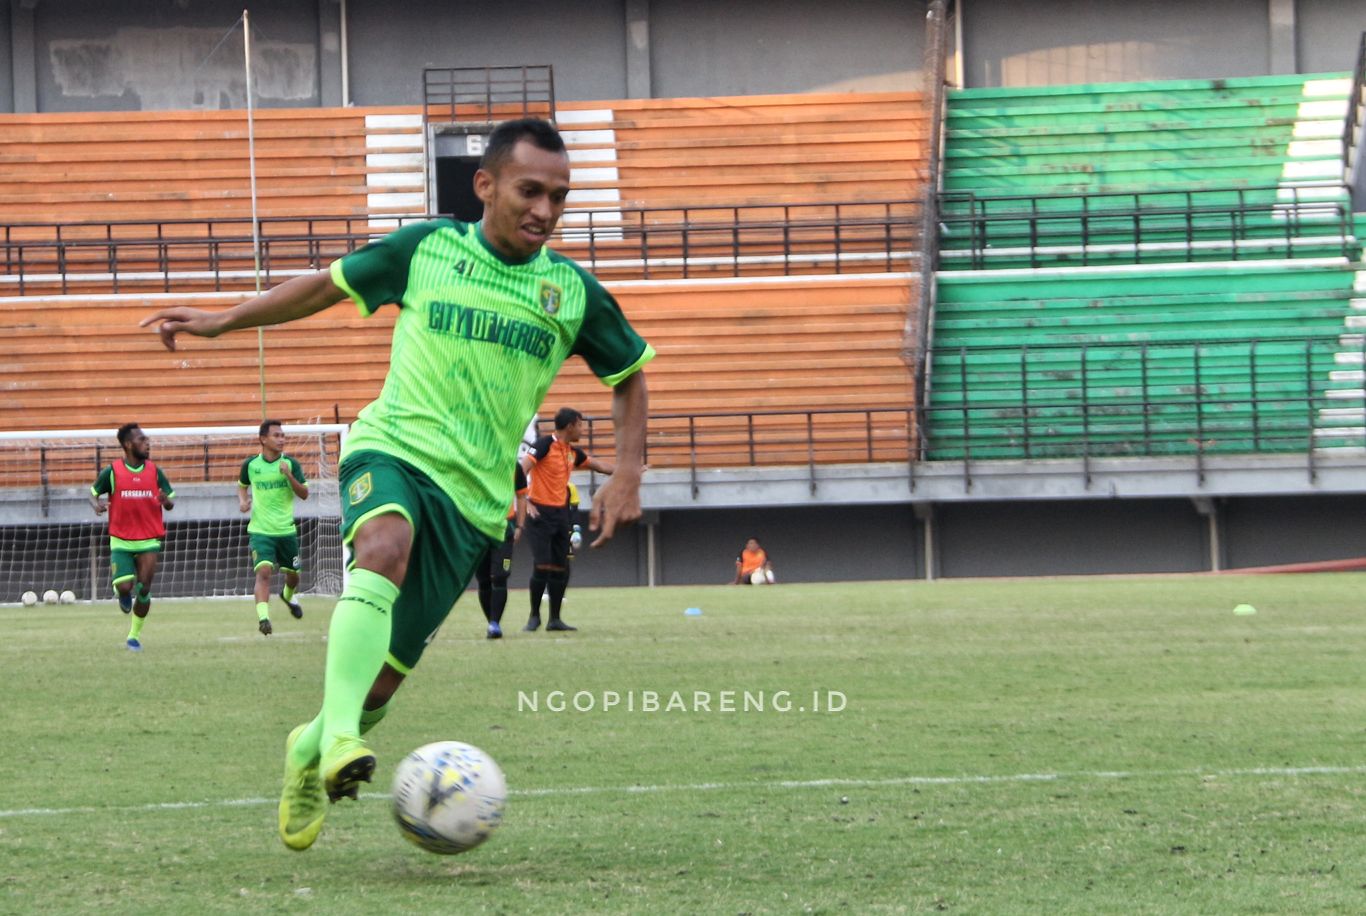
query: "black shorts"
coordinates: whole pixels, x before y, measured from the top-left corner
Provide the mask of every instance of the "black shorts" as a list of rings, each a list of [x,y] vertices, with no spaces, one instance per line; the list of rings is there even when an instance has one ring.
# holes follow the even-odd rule
[[[571,518],[569,507],[548,507],[536,504],[538,515],[534,517],[528,513],[525,533],[532,551],[534,563],[538,566],[550,566],[567,567],[570,550]]]
[[[476,569],[476,577],[480,583],[490,582],[494,577],[506,578],[510,572],[515,544],[514,540],[515,522],[509,518],[504,540],[490,548],[484,559]]]

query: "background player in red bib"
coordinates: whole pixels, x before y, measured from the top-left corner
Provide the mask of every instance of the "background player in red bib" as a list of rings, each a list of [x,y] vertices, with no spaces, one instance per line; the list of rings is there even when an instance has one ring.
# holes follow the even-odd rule
[[[141,651],[140,634],[150,609],[151,589],[165,532],[163,510],[173,509],[174,493],[167,478],[149,458],[150,440],[135,422],[119,427],[117,438],[124,451],[124,458],[103,469],[92,486],[90,499],[97,516],[109,512],[109,524],[112,578],[120,609],[133,615],[126,645],[129,650]]]

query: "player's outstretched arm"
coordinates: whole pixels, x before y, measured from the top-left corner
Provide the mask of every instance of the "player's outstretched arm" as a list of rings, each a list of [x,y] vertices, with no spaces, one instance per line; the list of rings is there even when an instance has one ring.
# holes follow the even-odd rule
[[[314,314],[345,298],[347,294],[334,284],[328,270],[322,270],[308,275],[291,279],[258,296],[223,311],[211,311],[183,306],[163,309],[143,319],[139,324],[156,330],[168,350],[176,350],[176,334],[183,333],[212,338],[233,330],[285,323]]]
[[[615,467],[613,463],[590,457],[585,466],[598,473],[610,476],[614,473]]]
[[[644,448],[648,416],[648,391],[643,371],[638,371],[625,379],[613,389],[613,416],[616,450],[615,467],[607,482],[595,494],[590,515],[590,528],[600,533],[590,546],[597,547],[611,538],[618,527],[636,521],[641,515],[639,490],[644,468]]]

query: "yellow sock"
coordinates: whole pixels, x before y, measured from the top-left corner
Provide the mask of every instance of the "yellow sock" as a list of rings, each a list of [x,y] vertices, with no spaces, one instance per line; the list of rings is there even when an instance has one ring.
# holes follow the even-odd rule
[[[258,602],[256,605],[256,611],[258,616],[258,620],[262,620],[269,619],[269,606],[267,602]]]
[[[132,639],[137,639],[142,631],[146,618],[133,615],[132,618],[129,634],[127,638]]]

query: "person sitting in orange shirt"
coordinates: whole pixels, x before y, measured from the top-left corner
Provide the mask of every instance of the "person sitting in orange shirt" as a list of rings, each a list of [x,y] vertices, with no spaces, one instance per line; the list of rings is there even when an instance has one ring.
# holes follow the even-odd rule
[[[757,538],[750,537],[747,541],[744,548],[736,560],[736,575],[734,583],[738,585],[759,584],[771,584],[775,581],[771,566],[766,553]]]

